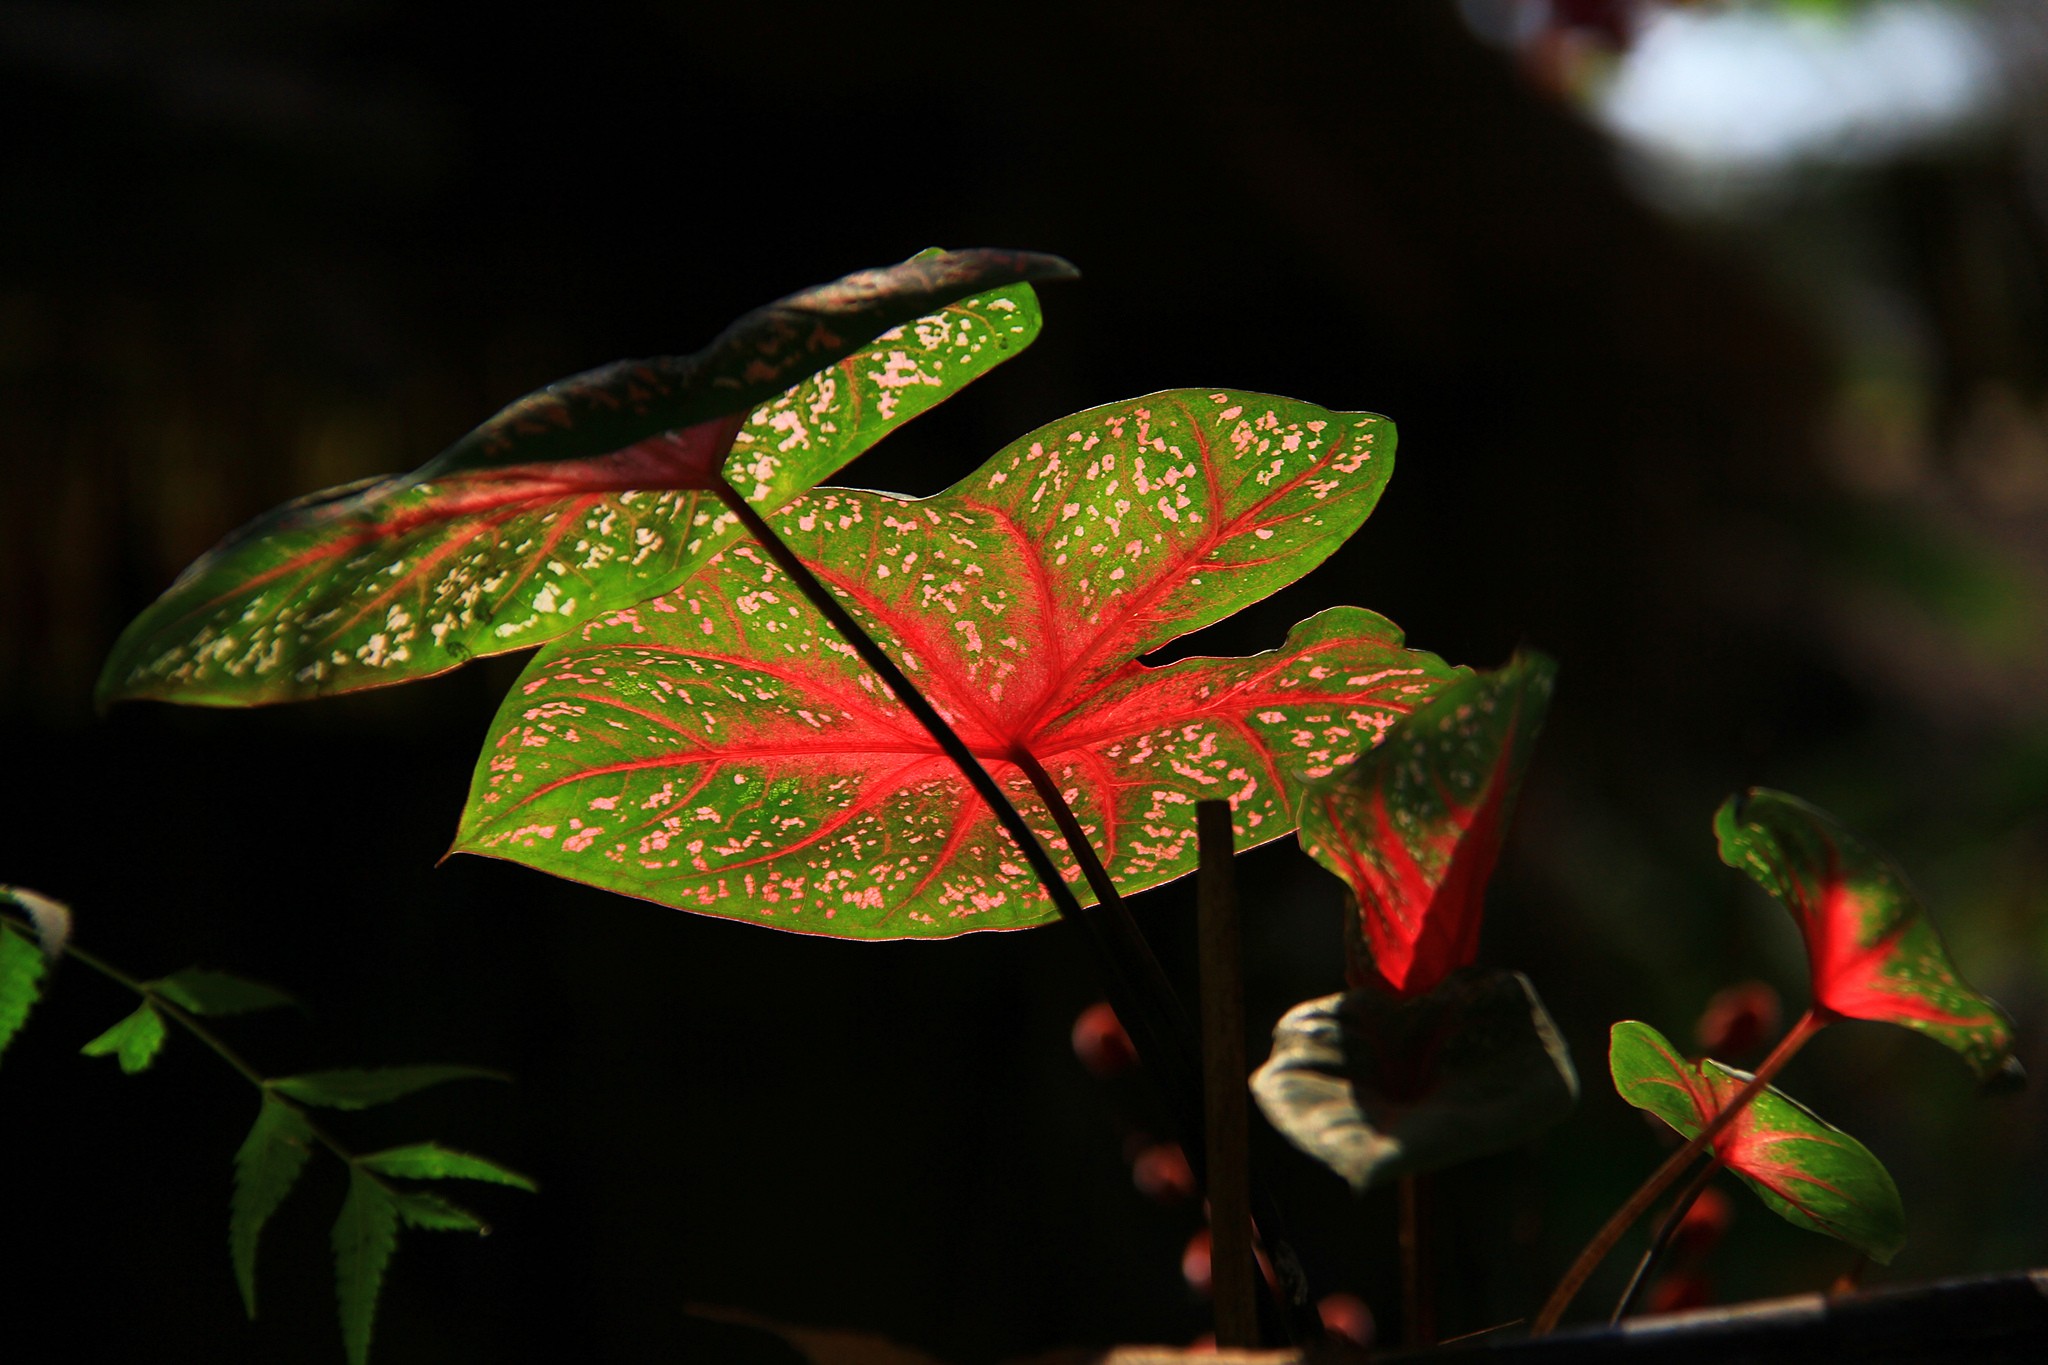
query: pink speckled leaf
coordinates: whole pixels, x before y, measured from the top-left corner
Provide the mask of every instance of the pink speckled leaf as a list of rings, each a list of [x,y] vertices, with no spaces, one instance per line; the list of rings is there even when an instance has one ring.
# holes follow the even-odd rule
[[[1714,1152],[1725,1165],[1752,1187],[1773,1211],[1794,1224],[1838,1238],[1882,1262],[1889,1262],[1905,1241],[1905,1220],[1897,1189],[1885,1168],[1865,1146],[1773,1087],[1764,1088],[1713,1140]],[[1611,1031],[1610,1067],[1618,1093],[1630,1104],[1658,1116],[1687,1139],[1694,1138],[1753,1078],[1713,1060],[1689,1062],[1653,1027],[1638,1021],[1621,1021]]]
[[[1391,466],[1393,427],[1382,418],[1256,395],[1179,391],[1082,412],[1018,439],[963,483],[929,500],[823,489],[781,511],[776,526],[960,732],[1075,879],[1079,874],[1014,759],[1028,753],[1056,780],[1118,885],[1135,891],[1194,869],[1196,800],[1229,797],[1241,848],[1289,833],[1302,782],[1352,760],[1391,722],[1462,672],[1405,647],[1394,625],[1361,608],[1335,608],[1297,626],[1279,650],[1245,659],[1192,658],[1149,668],[1138,657],[1269,594],[1320,563],[1371,511]],[[455,846],[667,904],[802,931],[878,939],[1036,925],[1055,913],[993,817],[917,724],[753,544],[740,544],[670,594],[605,616],[536,657],[495,721]]]
[[[1890,1022],[1920,1031],[1952,1048],[1985,1080],[2012,1068],[2013,1031],[1999,1007],[1963,982],[1904,874],[1887,858],[1826,813],[1789,794],[1757,787],[1722,804],[1715,821],[1722,861],[1746,871],[1784,904],[1799,924],[1807,949],[1814,1001],[1820,1007],[1846,1017]]]
[[[233,706],[301,699],[430,677],[476,657],[536,646],[597,615],[672,588],[738,532],[707,489],[719,471],[760,509],[773,509],[844,466],[877,440],[1030,344],[1041,321],[1029,280],[1073,273],[1063,260],[1025,252],[930,252],[886,270],[861,272],[754,310],[694,355],[623,362],[571,377],[513,403],[420,470],[311,494],[255,520],[198,560],[121,635],[102,672],[98,697]]]

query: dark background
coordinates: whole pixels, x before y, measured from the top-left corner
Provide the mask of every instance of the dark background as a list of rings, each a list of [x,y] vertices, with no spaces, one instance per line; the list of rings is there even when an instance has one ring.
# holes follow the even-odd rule
[[[1392,414],[1403,434],[1398,474],[1368,527],[1310,579],[1204,636],[1204,649],[1252,652],[1326,604],[1369,604],[1448,659],[1492,666],[1526,642],[1561,659],[1561,690],[1490,907],[1485,959],[1530,972],[1569,1036],[1587,1085],[1579,1115],[1530,1148],[1443,1178],[1446,1332],[1521,1316],[1661,1149],[1604,1081],[1606,1025],[1643,1017],[1682,1041],[1712,989],[1760,976],[1803,1004],[1797,942],[1781,915],[1714,857],[1710,814],[1751,782],[1795,789],[1871,833],[1920,878],[1965,973],[2016,1013],[2028,1063],[2041,1071],[2048,856],[2048,512],[2036,111],[2023,106],[1967,143],[1797,186],[1768,214],[1687,223],[1644,202],[1541,64],[1477,42],[1450,5],[703,6],[622,0],[541,9],[216,0],[195,4],[0,4],[0,702],[0,877],[71,901],[81,943],[145,976],[201,961],[286,985],[311,1011],[225,1026],[270,1071],[447,1059],[505,1068],[517,1083],[456,1085],[333,1124],[362,1148],[432,1136],[534,1173],[540,1196],[479,1188],[489,1240],[408,1234],[391,1269],[374,1355],[382,1362],[777,1358],[686,1311],[694,1304],[882,1333],[950,1362],[993,1362],[1070,1343],[1191,1339],[1207,1322],[1177,1265],[1198,1213],[1150,1204],[1129,1185],[1125,1135],[1157,1122],[1142,1086],[1103,1087],[1074,1062],[1066,1031],[1096,992],[1079,946],[1059,930],[853,946],[665,911],[445,850],[480,737],[517,659],[382,693],[251,713],[89,705],[92,676],[118,629],[219,534],[287,496],[423,461],[511,397],[619,356],[688,351],[760,301],[934,244],[1033,247],[1069,256],[1086,278],[1044,290],[1048,328],[1032,350],[867,457],[843,482],[929,494],[1026,429],[1082,407],[1167,387],[1229,385]],[[0,1070],[0,1270],[14,1322],[37,1318],[70,1344],[0,1347],[11,1360],[338,1361],[325,1237],[342,1184],[320,1161],[265,1235],[262,1320],[245,1325],[224,1253],[230,1159],[255,1108],[246,1086],[182,1036],[140,1079],[73,1053],[130,1004],[70,965]],[[1819,1040],[1785,1084],[1874,1147],[1904,1190],[1913,1238],[1884,1281],[2048,1262],[2048,1172],[2038,1095],[1980,1101],[1954,1058],[1906,1032],[1852,1024]],[[1253,1029],[1340,982],[1337,885],[1283,844],[1247,856]],[[1319,1289],[1356,1292],[1398,1327],[1390,1198],[1362,1199],[1284,1150],[1277,1161]],[[1724,1298],[1819,1288],[1850,1259],[1732,1188],[1737,1222],[1712,1271]],[[1875,292],[1925,340],[1904,371],[1859,368],[1853,307]],[[1192,906],[1178,886],[1142,898],[1139,916],[1185,981]]]

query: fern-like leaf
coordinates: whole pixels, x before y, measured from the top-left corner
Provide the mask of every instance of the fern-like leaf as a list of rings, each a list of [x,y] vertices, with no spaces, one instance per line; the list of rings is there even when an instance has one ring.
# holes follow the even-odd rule
[[[0,925],[0,1052],[4,1049],[25,1023],[31,1009],[40,997],[40,982],[47,969],[43,953],[24,936],[6,925]]]
[[[482,1068],[452,1065],[418,1065],[380,1068],[329,1070],[270,1080],[271,1090],[303,1103],[346,1110],[360,1109],[388,1103],[425,1088],[455,1080],[473,1078],[503,1080],[509,1079],[502,1073]]]
[[[473,1232],[481,1236],[489,1232],[488,1226],[476,1215],[436,1194],[419,1191],[403,1191],[395,1194],[396,1208],[406,1226],[424,1230]]]
[[[309,1157],[314,1138],[304,1116],[291,1106],[267,1096],[253,1125],[235,1157],[235,1185],[231,1203],[230,1248],[235,1275],[250,1319],[256,1317],[255,1264],[258,1241],[262,1228],[292,1189]]]
[[[148,984],[149,988],[174,1004],[195,1014],[218,1016],[239,1014],[297,1004],[291,996],[273,987],[220,971],[190,968]]]
[[[82,1055],[93,1056],[115,1055],[124,1073],[133,1075],[148,1069],[162,1049],[166,1035],[164,1020],[152,1004],[145,1002],[133,1012],[81,1048]]]
[[[400,1209],[390,1190],[370,1174],[352,1166],[349,1191],[333,1230],[337,1293],[344,1344],[350,1365],[366,1365],[379,1292],[388,1263],[395,1249]]]
[[[529,1178],[481,1157],[444,1148],[431,1142],[390,1149],[358,1158],[360,1164],[387,1176],[415,1179],[456,1178],[492,1182],[536,1193],[537,1185]]]

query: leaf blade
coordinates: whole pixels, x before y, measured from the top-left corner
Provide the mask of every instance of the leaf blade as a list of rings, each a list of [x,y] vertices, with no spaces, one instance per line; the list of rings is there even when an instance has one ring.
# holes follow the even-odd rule
[[[1814,1001],[1841,1016],[1892,1023],[1919,1031],[1957,1052],[1982,1081],[1998,1076],[2011,1058],[2014,1036],[2010,1021],[1996,1004],[1963,981],[1905,874],[1888,858],[1827,813],[1786,793],[1756,787],[1723,803],[1715,818],[1721,860],[1746,872],[1784,905],[1800,928],[1807,949]]]
[[[474,1232],[480,1236],[489,1234],[489,1226],[475,1214],[434,1193],[421,1191],[395,1191],[393,1195],[398,1213],[405,1226],[423,1230]]]
[[[122,1072],[132,1075],[140,1073],[153,1064],[166,1039],[166,1030],[161,1014],[146,1000],[136,1010],[84,1045],[80,1052],[87,1056],[115,1055]]]
[[[40,998],[40,984],[47,971],[45,955],[36,945],[9,925],[0,924],[0,1054],[4,1051],[24,1025],[31,1011]]]
[[[390,1191],[373,1177],[351,1167],[349,1190],[333,1229],[332,1244],[335,1259],[337,1297],[344,1344],[351,1365],[366,1365],[380,1291],[388,1264],[396,1246],[399,1209]]]
[[[266,1095],[254,1123],[235,1156],[230,1215],[230,1257],[248,1317],[256,1318],[256,1256],[262,1228],[293,1189],[309,1158],[314,1140],[309,1124],[295,1108]]]
[[[357,1158],[360,1164],[383,1175],[413,1179],[468,1179],[504,1185],[536,1193],[538,1185],[528,1177],[479,1156],[450,1149],[428,1142],[389,1149]]]
[[[277,988],[223,971],[189,968],[145,985],[179,1007],[201,1016],[226,1016],[297,1005],[296,999]]]
[[[1781,1217],[1794,1224],[1839,1239],[1886,1264],[1905,1243],[1905,1218],[1896,1187],[1882,1163],[1859,1142],[1774,1087],[1766,1087],[1714,1139],[1715,1154]],[[1624,1021],[1613,1026],[1609,1065],[1617,1091],[1628,1103],[1651,1112],[1688,1138],[1695,1137],[1750,1082],[1750,1075],[1709,1060],[1695,1064],[1683,1058],[1655,1029],[1638,1021]]]
[[[272,1090],[302,1103],[345,1110],[355,1110],[389,1103],[423,1089],[456,1080],[469,1079],[507,1080],[505,1073],[470,1066],[431,1064],[377,1068],[341,1068],[271,1079],[266,1085]]]
[[[122,634],[102,671],[100,701],[141,698],[226,707],[298,699],[434,676],[474,658],[538,645],[602,610],[664,592],[736,534],[736,523],[703,495],[705,462],[718,455],[735,486],[766,511],[829,475],[887,433],[1029,345],[1042,322],[1028,278],[1055,278],[1072,267],[1031,253],[951,252],[848,278],[748,315],[774,335],[779,350],[766,358],[730,330],[698,356],[629,362],[573,377],[513,404],[418,472],[314,493],[255,520],[199,560]],[[787,372],[799,354],[821,372]],[[775,378],[745,377],[758,359]],[[801,335],[790,329],[806,316],[819,325]],[[810,349],[812,334],[835,343]]]

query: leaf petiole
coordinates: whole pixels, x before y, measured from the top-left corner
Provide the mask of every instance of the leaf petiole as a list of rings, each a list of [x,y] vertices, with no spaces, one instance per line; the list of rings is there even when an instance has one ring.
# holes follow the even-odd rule
[[[1627,1231],[1736,1117],[1765,1089],[1773,1078],[1811,1038],[1839,1015],[1816,1002],[1805,1011],[1766,1059],[1759,1065],[1751,1079],[1691,1140],[1670,1155],[1598,1231],[1564,1275],[1532,1323],[1530,1335],[1539,1337],[1550,1333],[1592,1273]]]
[[[1674,1239],[1687,1214],[1723,1165],[1717,1154],[1709,1158],[1687,1186],[1680,1192],[1644,1253],[1609,1319],[1610,1325],[1619,1322],[1631,1312],[1642,1290]]]

